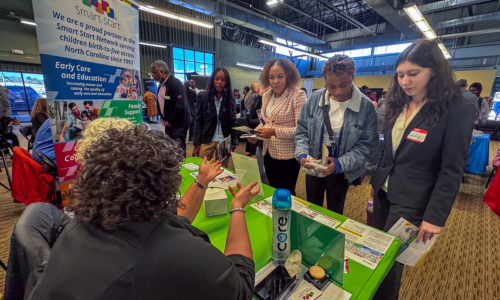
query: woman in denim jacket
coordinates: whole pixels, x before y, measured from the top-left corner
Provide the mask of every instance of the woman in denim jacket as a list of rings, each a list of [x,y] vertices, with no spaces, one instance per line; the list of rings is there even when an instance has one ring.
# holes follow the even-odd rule
[[[313,166],[309,165],[308,155],[313,159],[324,159],[325,170],[318,168],[307,172],[306,181],[307,200],[322,207],[325,190],[327,195],[327,208],[342,215],[346,196],[350,183],[357,185],[361,183],[360,179],[366,164],[378,147],[379,140],[377,115],[370,99],[361,93],[354,83],[355,64],[350,57],[343,55],[336,55],[326,61],[323,70],[326,88],[314,92],[303,107],[297,122],[297,129],[295,138],[296,148],[295,156],[303,168],[312,170]],[[331,135],[325,126],[325,116],[327,116],[331,127]],[[328,149],[329,155],[325,155],[326,151],[323,149]]]

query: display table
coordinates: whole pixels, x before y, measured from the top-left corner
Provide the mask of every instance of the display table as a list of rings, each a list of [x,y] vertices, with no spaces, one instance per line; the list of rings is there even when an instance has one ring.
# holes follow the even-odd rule
[[[490,134],[484,134],[481,136],[472,136],[475,141],[473,145],[469,149],[467,162],[466,169],[467,172],[475,174],[482,174],[485,172],[488,165],[489,153],[489,148]]]
[[[371,299],[395,260],[400,246],[400,241],[396,238],[378,265],[376,269],[373,270],[349,259],[349,273],[344,275],[344,290],[352,294],[351,300],[358,299]],[[249,206],[251,204],[271,196],[274,192],[274,188],[264,185],[264,198],[257,195],[247,207],[246,218],[253,251],[256,272],[269,263],[271,259],[270,252],[270,246],[266,237],[265,221],[267,216]],[[221,251],[224,252],[230,218],[229,214],[221,216],[205,217],[203,205],[192,225],[202,230],[208,234],[213,245]],[[183,177],[183,182],[180,190],[183,194],[194,180],[190,173],[197,172],[182,168],[180,173]],[[342,222],[346,221],[348,218],[318,206],[311,204],[310,208],[335,219]],[[197,158],[188,158],[185,163],[193,163],[200,164],[203,159]],[[225,191],[228,196],[228,204],[233,197],[229,191]]]

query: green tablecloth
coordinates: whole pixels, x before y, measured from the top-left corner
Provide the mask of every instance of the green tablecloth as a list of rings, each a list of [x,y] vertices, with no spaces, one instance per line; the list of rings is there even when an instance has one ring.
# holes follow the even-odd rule
[[[344,290],[352,294],[351,300],[358,300],[371,299],[382,281],[393,264],[400,246],[400,241],[396,238],[378,265],[376,269],[373,270],[349,259],[349,273],[344,275]],[[266,216],[260,212],[248,206],[246,216],[248,228],[252,246],[256,272],[269,263],[271,258],[269,250],[270,248],[266,237],[265,220]],[[203,206],[193,223],[193,225],[207,233],[209,236],[212,244],[221,251],[224,251],[230,217],[229,214],[221,216],[205,217]],[[318,206],[311,204],[310,208],[335,219],[342,222],[346,221],[348,218]],[[197,172],[182,168],[181,173],[184,179],[180,190],[183,194],[194,180],[190,173]],[[264,198],[257,196],[250,204],[257,202],[271,196],[275,189],[271,187],[264,185]],[[193,163],[200,164],[202,159],[194,157],[186,159],[186,163]],[[228,200],[228,206],[233,197],[227,190]]]

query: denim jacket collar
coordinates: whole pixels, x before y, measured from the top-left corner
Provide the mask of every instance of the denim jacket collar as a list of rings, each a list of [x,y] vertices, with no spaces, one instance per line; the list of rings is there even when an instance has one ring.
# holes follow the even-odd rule
[[[362,95],[360,91],[353,82],[352,87],[352,91],[353,91],[352,95],[351,100],[347,108],[351,109],[353,111],[358,113],[360,110]],[[321,108],[323,103],[323,99],[321,98],[318,104]],[[329,93],[327,89],[326,91],[325,98],[329,98]],[[329,106],[330,101],[325,101],[325,105]]]

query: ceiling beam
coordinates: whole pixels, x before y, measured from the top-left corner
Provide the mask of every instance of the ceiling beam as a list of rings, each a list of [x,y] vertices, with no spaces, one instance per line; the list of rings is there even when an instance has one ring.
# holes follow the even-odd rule
[[[500,20],[500,12],[495,12],[493,13],[481,14],[481,15],[465,17],[451,20],[444,21],[436,23],[430,24],[433,29],[438,29],[451,27],[458,26],[473,24],[481,22],[496,21]]]
[[[327,24],[302,11],[284,2],[277,2],[281,5],[283,5],[295,11],[296,12],[301,14],[312,19],[316,22],[321,24],[337,32],[339,31],[339,30]]]
[[[459,8],[462,7],[486,2],[490,2],[492,0],[443,0],[445,1],[440,1],[419,6],[419,10],[424,14],[440,11]]]
[[[480,30],[474,31],[470,31],[459,33],[449,34],[440,36],[439,38],[445,39],[448,38],[452,38],[468,36],[481,35],[485,34],[500,33],[500,28],[494,28],[490,29]]]
[[[371,34],[375,34],[373,31],[358,21],[350,16],[346,14],[332,4],[326,0],[313,0],[321,4],[327,8],[336,12],[337,15],[343,19],[359,28],[366,31]]]

